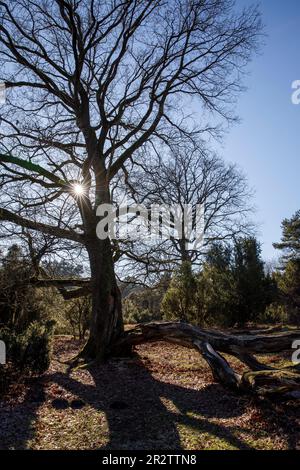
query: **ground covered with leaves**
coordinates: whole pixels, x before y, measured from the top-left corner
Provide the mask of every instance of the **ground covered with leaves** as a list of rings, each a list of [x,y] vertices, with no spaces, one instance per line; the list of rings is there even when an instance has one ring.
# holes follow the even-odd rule
[[[197,352],[178,346],[165,343],[151,343],[138,346],[132,358],[114,359],[103,365],[70,371],[66,361],[76,354],[80,345],[70,337],[55,337],[52,365],[42,377],[29,379],[25,382],[14,383],[8,394],[0,399],[0,449],[144,449],[148,450],[203,449],[300,449],[300,403],[275,403],[233,393],[214,382],[207,364],[202,360]],[[235,361],[234,367],[241,370],[245,367]],[[286,358],[269,358],[284,362]]]

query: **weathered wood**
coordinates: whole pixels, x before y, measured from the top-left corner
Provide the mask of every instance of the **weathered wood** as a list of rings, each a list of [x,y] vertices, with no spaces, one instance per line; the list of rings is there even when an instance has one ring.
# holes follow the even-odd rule
[[[90,286],[90,279],[79,278],[51,278],[43,279],[32,277],[26,281],[26,284],[30,284],[35,286],[36,287],[71,287],[86,286]]]
[[[286,368],[284,369],[258,371],[254,372],[252,371],[243,373],[239,387],[247,391],[251,391],[253,393],[271,398],[278,398],[287,399],[300,398],[300,374],[295,370]]]
[[[226,360],[220,354],[215,351],[209,343],[205,343],[200,341],[195,341],[195,345],[199,350],[204,359],[206,360],[210,367],[215,380],[224,384],[229,387],[234,389],[239,388],[241,381],[241,376],[234,371]]]
[[[230,388],[240,392],[252,393],[256,395],[284,399],[300,399],[300,366],[296,365],[280,369],[260,363],[252,354],[257,353],[261,354],[273,352],[279,352],[291,349],[293,341],[300,338],[300,330],[277,331],[265,334],[260,333],[256,335],[252,332],[247,335],[245,331],[240,335],[221,332],[214,330],[201,329],[189,324],[178,322],[154,322],[156,323],[141,324],[126,332],[115,346],[114,353],[119,354],[123,348],[149,341],[166,341],[198,350],[210,367],[215,380]],[[227,360],[219,353],[222,352],[234,356],[249,367],[251,371],[246,370],[242,375],[236,373]]]
[[[230,334],[210,329],[203,329],[190,324],[179,322],[154,322],[152,323],[140,324],[125,333],[118,343],[119,347],[124,343],[138,344],[147,341],[152,341],[165,340],[183,345],[188,347],[195,348],[194,342],[198,340],[209,343],[216,350],[220,352],[231,354],[238,357],[242,351],[247,354],[257,354],[274,353],[291,350],[293,341],[300,338],[300,330],[277,332],[274,334],[260,334],[256,335],[243,333],[242,335]]]

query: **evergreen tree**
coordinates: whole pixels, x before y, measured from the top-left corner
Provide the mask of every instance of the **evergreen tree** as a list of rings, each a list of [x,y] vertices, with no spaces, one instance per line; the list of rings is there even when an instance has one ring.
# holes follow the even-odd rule
[[[0,276],[0,324],[12,327],[18,330],[24,329],[31,321],[36,320],[39,316],[39,305],[35,302],[36,298],[34,288],[30,285],[28,285],[28,281],[32,275],[32,271],[30,261],[24,255],[21,249],[18,245],[12,245],[8,250],[7,254],[1,259]]]
[[[284,219],[281,224],[282,230],[282,235],[280,243],[274,243],[273,246],[278,249],[283,251],[283,255],[282,259],[284,266],[290,260],[300,259],[300,209],[289,219]]]
[[[289,219],[284,219],[281,225],[282,227],[282,235],[280,243],[274,243],[273,246],[283,252],[282,260],[283,273],[277,273],[277,280],[279,289],[282,295],[282,303],[284,304],[288,314],[289,319],[295,320],[299,321],[300,305],[300,209]]]
[[[235,304],[235,295],[234,282],[231,268],[232,248],[222,243],[216,242],[211,247],[207,253],[204,265],[202,270],[198,276],[198,290],[197,292],[198,312],[202,311],[202,318],[205,323],[219,324],[231,326],[232,320],[233,307]]]
[[[257,240],[253,237],[241,238],[237,240],[234,246],[234,255],[233,274],[235,281],[235,285],[237,300],[236,309],[236,324],[243,325],[248,321],[255,320],[259,314],[263,312],[266,306],[267,302],[265,291],[267,280],[264,270],[264,264],[261,258],[261,249]]]
[[[161,308],[164,318],[169,320],[176,319],[187,322],[191,322],[195,321],[195,297],[197,288],[197,284],[195,274],[193,273],[191,263],[187,261],[183,262],[171,281],[170,285],[162,301]]]
[[[201,271],[196,275],[192,270],[191,263],[184,263],[172,280],[169,288],[162,302],[162,309],[165,319],[178,319],[191,322],[200,325],[211,324],[215,325],[220,324],[226,326],[243,325],[248,322],[257,320],[265,310],[266,306],[272,303],[276,296],[276,284],[272,276],[265,274],[264,264],[261,258],[261,252],[260,245],[254,237],[238,239],[232,247],[219,243],[213,244],[207,254]]]

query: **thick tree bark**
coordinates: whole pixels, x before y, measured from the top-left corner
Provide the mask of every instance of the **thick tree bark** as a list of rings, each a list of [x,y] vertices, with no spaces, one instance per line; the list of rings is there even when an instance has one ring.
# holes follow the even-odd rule
[[[254,334],[250,331],[241,335],[235,334],[230,334],[213,329],[203,329],[187,323],[175,322],[154,322],[152,323],[140,324],[125,334],[116,346],[120,347],[129,342],[132,344],[139,344],[148,341],[166,340],[172,342],[185,346],[194,348],[194,342],[198,340],[205,343],[209,343],[215,350],[235,356],[239,357],[246,353],[249,358],[251,354],[258,354],[275,353],[288,350],[292,350],[292,342],[300,338],[300,331],[296,329],[279,331],[274,334],[265,333]]]
[[[259,330],[258,334],[252,331],[244,331],[240,334],[229,334],[214,330],[201,329],[190,324],[173,322],[155,322],[157,323],[141,324],[123,334],[114,347],[114,353],[119,355],[124,347],[140,344],[149,341],[166,341],[198,350],[211,368],[214,379],[226,386],[239,392],[245,392],[270,398],[291,399],[300,399],[300,365],[289,366],[284,368],[271,367],[260,362],[251,354],[262,354],[280,352],[288,350],[293,351],[292,346],[293,341],[300,338],[300,331],[283,329],[282,332],[276,329],[273,334],[268,330]],[[220,351],[236,357],[250,369],[241,374],[236,373],[227,360],[219,353]]]
[[[96,238],[88,242],[87,249],[89,256],[91,271],[92,316],[90,327],[90,335],[87,343],[81,352],[81,356],[87,359],[93,359],[102,360],[109,355],[113,344],[114,344],[123,332],[123,325],[121,303],[121,297],[115,275],[110,243],[109,239],[101,240]]]

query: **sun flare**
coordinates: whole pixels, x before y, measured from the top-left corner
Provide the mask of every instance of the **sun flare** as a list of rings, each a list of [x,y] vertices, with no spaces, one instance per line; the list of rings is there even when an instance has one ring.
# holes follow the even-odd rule
[[[83,185],[79,183],[75,183],[73,186],[73,191],[76,196],[81,196],[85,194],[85,189]]]

